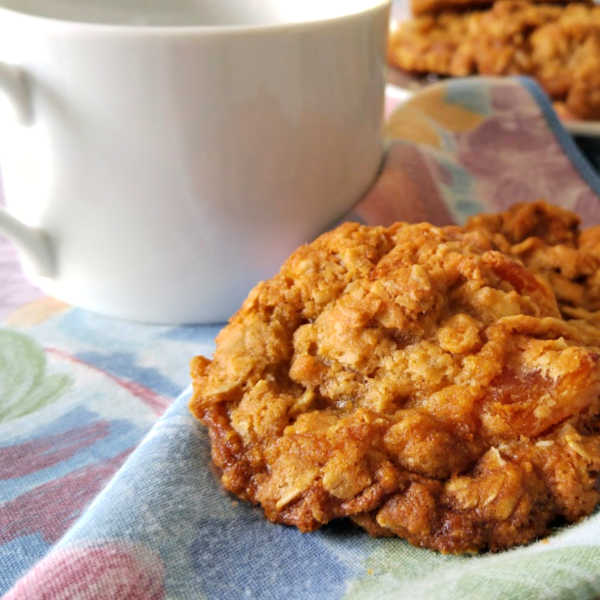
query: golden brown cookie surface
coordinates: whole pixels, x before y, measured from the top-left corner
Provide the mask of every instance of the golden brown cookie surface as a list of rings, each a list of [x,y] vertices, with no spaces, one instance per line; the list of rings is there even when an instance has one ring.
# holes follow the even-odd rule
[[[262,506],[268,519],[310,531],[336,518],[347,516],[374,535],[399,535],[414,544],[451,553],[504,548],[544,535],[557,519],[575,520],[591,512],[600,498],[595,486],[600,464],[599,406],[600,380],[600,332],[589,319],[564,320],[573,304],[553,293],[563,282],[548,276],[557,268],[535,256],[536,244],[597,257],[599,235],[578,233],[576,216],[537,204],[515,209],[509,214],[473,220],[467,228],[398,224],[387,229],[347,223],[296,251],[273,279],[259,284],[219,336],[213,361],[197,356],[192,362],[194,389],[191,409],[209,429],[213,458],[225,489]],[[558,274],[583,286],[584,309],[588,314],[595,308],[588,264]]]

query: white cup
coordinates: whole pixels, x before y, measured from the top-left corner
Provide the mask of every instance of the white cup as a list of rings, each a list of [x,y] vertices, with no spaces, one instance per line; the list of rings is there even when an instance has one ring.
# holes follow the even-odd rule
[[[174,323],[221,321],[230,316],[254,283],[273,274],[292,249],[315,236],[352,206],[372,183],[380,163],[388,0],[63,0],[0,0],[0,91],[0,155],[7,210],[0,209],[0,230],[19,246],[25,269],[46,292],[70,303],[105,314],[142,321]]]

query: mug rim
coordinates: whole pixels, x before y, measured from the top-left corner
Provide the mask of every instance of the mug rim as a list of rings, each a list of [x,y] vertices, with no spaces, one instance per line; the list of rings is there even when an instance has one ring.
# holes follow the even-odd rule
[[[0,19],[5,16],[24,20],[40,27],[59,29],[64,31],[97,33],[101,34],[154,35],[184,35],[199,34],[208,36],[234,34],[286,33],[308,28],[330,25],[349,20],[357,19],[391,5],[392,0],[364,0],[365,7],[354,11],[330,17],[288,22],[266,24],[198,25],[147,25],[143,24],[111,23],[64,19],[33,14],[0,5]]]

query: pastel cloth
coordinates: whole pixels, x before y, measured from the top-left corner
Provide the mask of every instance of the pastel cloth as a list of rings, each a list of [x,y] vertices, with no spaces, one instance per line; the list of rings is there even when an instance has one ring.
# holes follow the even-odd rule
[[[529,546],[498,554],[455,557],[415,548],[398,539],[374,539],[343,521],[309,534],[265,521],[260,510],[223,493],[211,468],[206,431],[188,413],[189,389],[172,401],[188,383],[187,362],[196,353],[210,355],[219,326],[157,327],[111,320],[43,298],[14,312],[0,332],[0,590],[10,599],[226,599],[509,598],[593,598],[600,594],[600,513]],[[433,86],[397,109],[388,122],[388,134],[392,140],[381,176],[367,195],[347,217],[371,224],[387,224],[397,220],[428,220],[438,224],[461,221],[476,212],[503,209],[514,202],[544,198],[580,213],[585,225],[600,223],[600,180],[577,150],[539,89],[530,80],[464,79]]]

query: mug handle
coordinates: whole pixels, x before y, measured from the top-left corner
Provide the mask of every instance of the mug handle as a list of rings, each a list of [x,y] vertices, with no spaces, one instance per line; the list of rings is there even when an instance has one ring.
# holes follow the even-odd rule
[[[42,230],[26,225],[14,217],[5,208],[0,207],[0,233],[6,236],[23,254],[28,260],[38,275],[49,276],[55,272],[54,259],[48,234]],[[25,74],[20,68],[0,62],[0,91],[8,100],[14,111],[15,118],[21,125],[26,126],[30,125],[32,121],[31,103]]]

